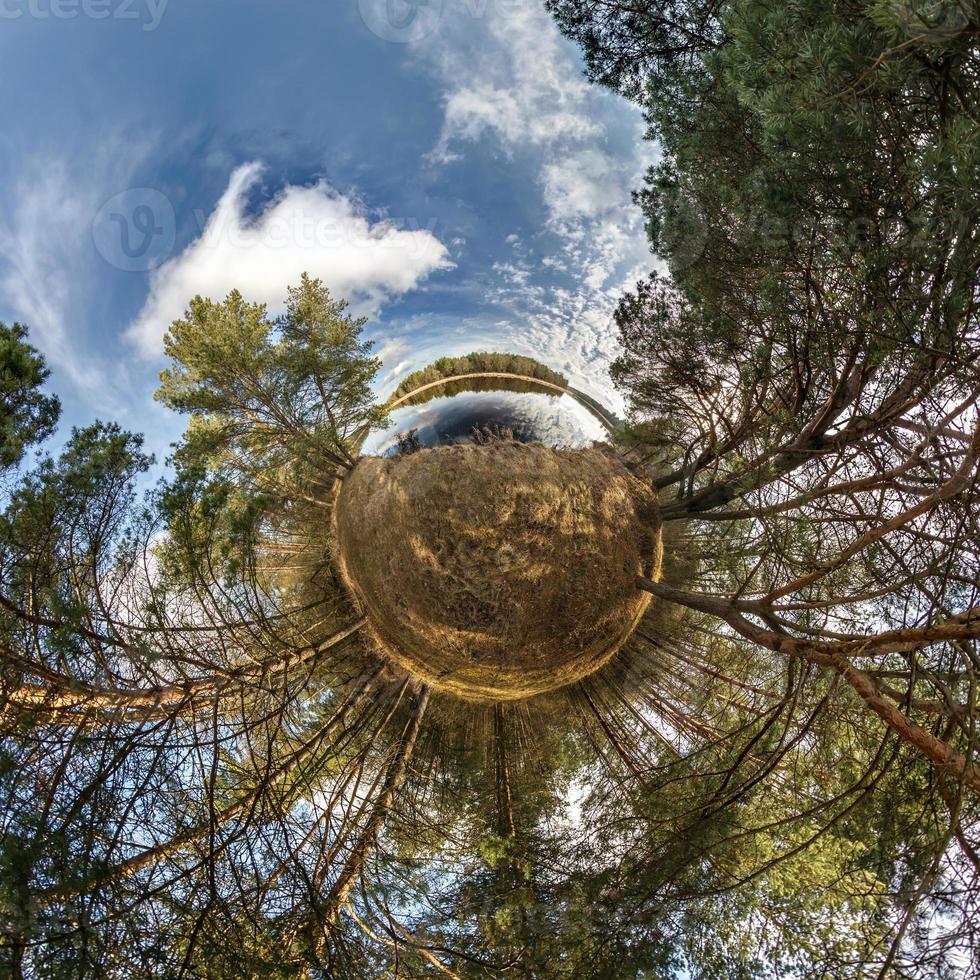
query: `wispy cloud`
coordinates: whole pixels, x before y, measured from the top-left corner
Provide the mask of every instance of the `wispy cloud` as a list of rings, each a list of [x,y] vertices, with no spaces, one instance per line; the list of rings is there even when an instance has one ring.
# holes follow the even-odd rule
[[[49,362],[66,375],[81,389],[94,390],[104,382],[104,373],[96,360],[86,354],[77,332],[79,326],[77,312],[73,324],[73,315],[82,301],[89,244],[84,234],[91,222],[95,198],[84,185],[80,185],[64,165],[47,161],[26,181],[13,188],[0,219],[0,301],[31,327],[31,340],[47,354]]]
[[[439,31],[415,47],[415,57],[442,82],[445,117],[431,159],[444,166],[466,166],[471,156],[489,151],[506,156],[509,166],[530,168],[545,217],[544,227],[508,236],[509,257],[494,264],[484,299],[495,305],[497,317],[485,327],[497,333],[497,345],[543,357],[580,382],[617,402],[605,371],[619,349],[611,317],[616,301],[652,264],[641,216],[630,198],[655,150],[641,139],[644,124],[635,108],[584,81],[577,50],[562,38],[549,15],[539,4],[490,4],[446,10]]]
[[[592,93],[547,13],[536,4],[485,4],[480,8],[446,10],[441,30],[418,49],[429,60],[447,83],[444,98],[444,126],[433,156],[444,160],[453,158],[461,142],[476,140],[487,134],[496,136],[507,152],[526,145],[548,146],[561,141],[579,141],[602,136],[602,128],[587,108]]]

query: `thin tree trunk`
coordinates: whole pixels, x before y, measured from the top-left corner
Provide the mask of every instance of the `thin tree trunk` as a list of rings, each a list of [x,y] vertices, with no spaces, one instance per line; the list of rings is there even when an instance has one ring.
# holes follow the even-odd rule
[[[840,651],[843,644],[817,644],[777,633],[757,625],[739,612],[732,601],[716,596],[704,596],[683,592],[639,576],[636,586],[662,598],[708,613],[726,622],[743,637],[773,651],[800,658],[834,670],[846,680],[870,709],[882,719],[900,738],[920,751],[934,764],[974,791],[980,793],[980,769],[947,743],[913,722],[888,698],[882,693],[873,677],[853,665]],[[875,637],[868,637],[867,646],[873,648]],[[855,652],[861,652],[855,643]]]
[[[309,924],[311,948],[315,959],[319,958],[355,883],[359,878],[390,813],[392,803],[404,779],[430,697],[430,690],[426,685],[421,690],[414,710],[402,733],[389,766],[379,796],[373,801],[368,819],[353,845],[340,873],[323,900],[314,906],[314,915]]]
[[[506,744],[506,731],[503,707],[498,701],[494,710],[494,737],[496,752],[496,769],[498,832],[501,838],[510,842],[510,850],[505,859],[510,878],[510,888],[516,891],[521,886],[525,870],[525,861],[514,853],[513,848],[516,844],[518,835],[513,810],[513,800],[510,777],[510,769]],[[528,920],[527,907],[521,902],[520,913],[522,926],[525,936],[527,934]]]
[[[494,713],[494,732],[496,752],[496,772],[498,816],[498,832],[502,838],[511,839],[516,838],[516,829],[513,812],[509,765],[506,752],[504,720],[502,704],[496,703]]]
[[[92,877],[68,886],[61,885],[42,894],[46,901],[61,900],[88,892],[112,879],[129,877],[159,860],[179,852],[206,834],[213,833],[237,815],[256,805],[264,794],[272,790],[312,756],[327,740],[331,739],[371,694],[381,670],[376,670],[318,730],[287,758],[281,762],[252,790],[241,796],[235,801],[169,840],[146,849]],[[212,851],[208,860],[212,860],[216,852]]]
[[[68,725],[90,723],[96,719],[106,722],[124,720],[145,721],[167,716],[175,710],[185,710],[202,699],[221,698],[235,694],[245,685],[254,685],[257,678],[267,674],[276,674],[291,670],[338,644],[359,630],[367,620],[362,616],[353,623],[319,642],[273,661],[269,660],[225,673],[175,683],[144,688],[108,688],[72,682],[67,678],[49,684],[24,684],[9,692],[0,714],[12,710],[35,711],[42,715],[45,724]]]

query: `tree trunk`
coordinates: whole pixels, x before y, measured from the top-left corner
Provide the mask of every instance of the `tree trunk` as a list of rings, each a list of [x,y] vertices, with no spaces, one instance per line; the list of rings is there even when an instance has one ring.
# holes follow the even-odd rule
[[[921,752],[935,765],[975,792],[980,793],[980,769],[947,743],[913,722],[888,698],[882,693],[873,677],[855,666],[840,651],[845,644],[815,643],[780,634],[757,625],[740,613],[732,601],[718,596],[705,596],[680,591],[642,577],[637,577],[637,586],[668,601],[676,602],[712,615],[726,622],[741,636],[775,652],[797,657],[834,670],[848,682],[872,712],[879,716],[898,736]],[[861,640],[866,650],[874,647],[874,636]]]
[[[364,680],[361,685],[313,735],[268,773],[258,786],[222,809],[169,840],[146,849],[84,881],[57,887],[42,893],[46,902],[65,899],[88,892],[112,879],[129,877],[159,860],[179,852],[204,835],[215,832],[237,815],[256,805],[264,794],[273,789],[313,755],[326,740],[330,739],[371,694],[380,670]]]
[[[513,812],[509,765],[506,752],[503,710],[501,704],[496,703],[494,714],[494,729],[496,752],[496,771],[498,818],[498,831],[502,839],[512,839],[516,837],[516,829]]]
[[[314,960],[319,958],[353,886],[361,875],[390,811],[393,800],[404,779],[430,697],[430,689],[426,686],[421,689],[416,706],[402,734],[390,763],[379,796],[373,801],[368,819],[356,840],[340,873],[324,899],[314,907],[314,915],[309,923],[310,941]]]
[[[118,721],[145,721],[168,717],[176,711],[183,711],[203,700],[219,699],[236,694],[244,687],[253,686],[258,678],[291,670],[340,643],[359,630],[367,620],[362,616],[353,623],[317,643],[284,656],[224,673],[175,683],[144,688],[109,688],[80,683],[66,677],[54,678],[50,684],[23,684],[7,693],[6,702],[0,710],[0,719],[6,711],[35,711],[44,723],[63,726]]]

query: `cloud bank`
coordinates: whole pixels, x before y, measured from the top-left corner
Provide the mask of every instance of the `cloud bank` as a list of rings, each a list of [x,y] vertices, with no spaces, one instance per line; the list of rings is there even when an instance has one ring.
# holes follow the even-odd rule
[[[163,337],[173,320],[181,317],[189,300],[197,294],[218,299],[237,287],[249,301],[266,303],[273,312],[282,308],[287,285],[297,282],[303,271],[322,279],[335,296],[348,299],[355,313],[372,316],[384,302],[418,287],[432,273],[452,267],[446,247],[430,230],[388,220],[370,221],[359,206],[322,180],[310,186],[289,185],[255,214],[247,212],[247,198],[262,173],[262,165],[253,161],[234,170],[226,190],[195,241],[151,273],[149,294],[139,315],[126,333],[148,359],[161,354]]]

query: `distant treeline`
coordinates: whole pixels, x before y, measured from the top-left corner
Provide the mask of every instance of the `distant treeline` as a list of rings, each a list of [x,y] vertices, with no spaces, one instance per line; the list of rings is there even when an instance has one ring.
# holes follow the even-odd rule
[[[426,367],[407,376],[398,387],[392,397],[396,399],[427,384],[446,378],[466,374],[485,372],[509,373],[546,381],[563,387],[567,386],[567,377],[528,356],[496,352],[473,352],[466,355],[440,358]]]
[[[434,387],[419,391],[404,399],[398,407],[418,406],[438,398],[449,398],[461,393],[476,392],[503,392],[534,393],[557,398],[561,397],[561,393],[549,388],[544,388],[534,379],[523,380],[518,378],[482,377],[472,377],[455,380],[448,380]]]

